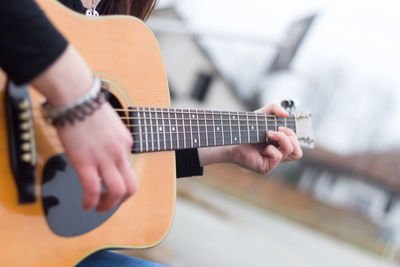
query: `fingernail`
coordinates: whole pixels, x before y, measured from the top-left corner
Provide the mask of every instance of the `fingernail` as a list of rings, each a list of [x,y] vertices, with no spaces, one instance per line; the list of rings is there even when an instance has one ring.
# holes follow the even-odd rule
[[[268,131],[268,136],[270,137],[274,137],[276,135],[276,131]]]
[[[279,126],[278,129],[280,131],[284,131],[285,127],[281,126]]]

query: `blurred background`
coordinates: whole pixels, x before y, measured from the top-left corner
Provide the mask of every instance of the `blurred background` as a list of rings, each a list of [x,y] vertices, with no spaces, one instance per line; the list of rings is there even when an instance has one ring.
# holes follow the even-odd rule
[[[168,76],[173,107],[242,111],[254,110],[262,106],[285,99],[295,100],[298,110],[305,109],[313,112],[313,128],[316,141],[315,150],[304,150],[304,157],[300,161],[280,164],[271,174],[263,176],[226,164],[207,167],[203,177],[179,179],[175,217],[170,233],[161,244],[151,249],[135,252],[139,256],[173,266],[393,266],[400,264],[400,107],[400,77],[399,73],[400,47],[400,5],[399,1],[289,0],[274,1],[258,0],[237,1],[233,0],[160,0],[157,8],[148,23],[160,44]]]

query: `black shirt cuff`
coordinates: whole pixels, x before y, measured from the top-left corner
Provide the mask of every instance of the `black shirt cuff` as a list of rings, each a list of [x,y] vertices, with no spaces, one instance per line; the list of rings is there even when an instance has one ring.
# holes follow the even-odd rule
[[[203,167],[200,166],[200,163],[197,149],[188,149],[184,150],[177,150],[175,151],[176,161],[176,174],[177,178],[187,177],[194,176],[199,176],[203,175]]]

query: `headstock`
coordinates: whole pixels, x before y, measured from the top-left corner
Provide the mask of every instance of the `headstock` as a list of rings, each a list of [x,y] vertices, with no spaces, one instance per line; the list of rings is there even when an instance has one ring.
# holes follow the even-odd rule
[[[314,148],[314,144],[315,142],[313,133],[312,128],[312,119],[311,121],[312,114],[309,112],[300,112],[296,111],[296,109],[294,101],[290,100],[285,100],[281,102],[281,106],[284,108],[291,114],[295,117],[296,125],[296,132],[300,145],[304,147],[310,148]]]
[[[312,114],[309,112],[297,112],[294,114],[296,121],[296,132],[300,145],[304,147],[310,148],[314,148],[315,141],[312,129]]]

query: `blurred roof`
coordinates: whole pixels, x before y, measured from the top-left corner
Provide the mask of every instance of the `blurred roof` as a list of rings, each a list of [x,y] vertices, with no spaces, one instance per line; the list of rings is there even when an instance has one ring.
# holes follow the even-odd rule
[[[348,156],[342,156],[329,151],[320,147],[318,147],[313,150],[307,150],[304,154],[303,163],[307,165],[320,166],[334,172],[351,174],[358,178],[363,178],[381,185],[394,192],[400,192],[400,151],[393,151],[381,153],[377,153],[369,152],[361,154],[357,154]]]

